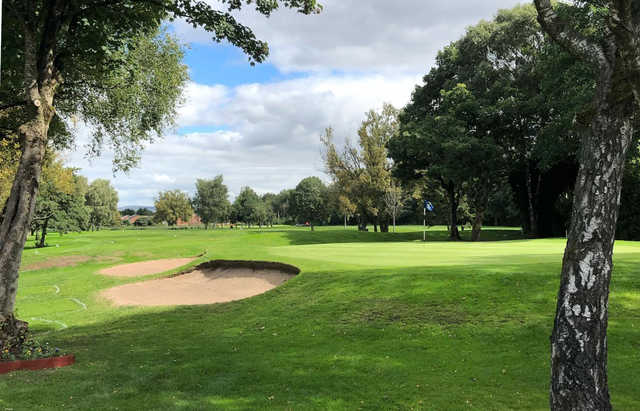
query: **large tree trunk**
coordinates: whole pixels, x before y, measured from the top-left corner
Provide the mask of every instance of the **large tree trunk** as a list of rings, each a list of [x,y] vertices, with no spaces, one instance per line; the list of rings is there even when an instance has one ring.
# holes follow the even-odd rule
[[[17,330],[24,329],[13,316],[18,285],[18,274],[22,255],[35,205],[47,142],[47,137],[50,123],[55,114],[53,104],[54,92],[60,81],[53,66],[55,38],[46,38],[38,45],[35,34],[29,25],[24,26],[25,93],[27,98],[26,112],[28,120],[18,128],[22,151],[18,167],[6,206],[6,211],[0,229],[0,322],[13,322],[13,325],[2,329]],[[12,336],[0,335],[0,340],[13,337]],[[38,52],[42,56],[42,60],[38,60]]]
[[[36,118],[19,128],[20,136],[24,143],[24,149],[7,204],[7,208],[4,219],[0,228],[0,322],[13,316],[15,301],[18,285],[18,275],[21,259],[35,205],[46,144],[46,136],[49,123],[39,109]]]
[[[619,101],[610,106],[612,75],[600,81],[597,102],[598,110],[591,126],[591,133],[582,138],[581,163],[575,188],[571,220],[563,263],[554,328],[551,340],[552,362],[551,408],[555,410],[611,410],[607,379],[607,332],[609,287],[612,269],[612,256],[626,153],[632,139],[633,127],[628,107],[622,107]]]

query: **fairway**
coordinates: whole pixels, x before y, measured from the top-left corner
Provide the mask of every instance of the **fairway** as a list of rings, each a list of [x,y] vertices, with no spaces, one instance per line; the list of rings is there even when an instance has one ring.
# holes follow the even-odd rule
[[[50,236],[48,248],[24,250],[24,264],[42,268],[21,272],[17,311],[42,341],[48,341],[77,356],[77,365],[53,371],[12,373],[0,377],[0,409],[280,409],[537,409],[548,409],[549,342],[565,239],[523,240],[515,230],[486,230],[483,243],[441,241],[447,233],[435,227],[429,234],[430,242],[422,243],[419,227],[404,227],[397,233],[361,233],[332,226],[315,230],[279,227],[265,230],[123,230]],[[99,296],[101,292],[112,287],[165,277],[180,269],[136,278],[99,275],[99,271],[112,266],[158,259],[188,258],[205,254],[189,263],[188,267],[213,259],[275,261],[300,267],[301,273],[270,292],[243,300],[211,305],[170,307],[115,307]],[[640,365],[640,243],[617,242],[610,308],[609,349],[610,384],[614,408],[621,410],[640,409],[640,392],[635,371]]]

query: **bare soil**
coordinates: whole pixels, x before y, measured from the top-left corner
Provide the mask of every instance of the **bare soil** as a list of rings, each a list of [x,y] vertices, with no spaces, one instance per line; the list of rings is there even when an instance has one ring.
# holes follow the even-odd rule
[[[199,268],[188,273],[172,277],[123,285],[103,291],[101,295],[117,306],[154,306],[210,304],[238,300],[261,294],[282,284],[295,275],[275,269],[254,269],[247,267],[218,267],[216,268]]]
[[[86,262],[92,259],[90,256],[76,255],[73,256],[62,256],[58,257],[50,258],[46,260],[29,264],[22,267],[21,270],[24,271],[36,270],[54,268],[73,266]]]
[[[111,276],[124,277],[136,277],[160,273],[181,267],[195,260],[195,258],[180,258],[178,259],[165,259],[126,264],[110,267],[99,271],[100,274]]]

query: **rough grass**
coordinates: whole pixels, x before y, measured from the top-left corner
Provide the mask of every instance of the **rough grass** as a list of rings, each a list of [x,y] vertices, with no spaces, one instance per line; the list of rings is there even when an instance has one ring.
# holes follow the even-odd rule
[[[360,233],[335,227],[310,231],[277,227],[269,230],[167,231],[108,231],[49,237],[50,248],[25,250],[24,263],[29,264],[76,255],[91,257],[78,265],[21,272],[18,306],[19,316],[31,322],[32,329],[43,338],[77,355],[78,361],[73,367],[43,372],[18,372],[0,377],[0,408],[19,410],[72,408],[81,409],[443,409],[546,409],[549,373],[548,346],[564,240],[517,240],[518,230],[494,230],[483,233],[485,239],[506,241],[446,243],[446,233],[436,228],[428,234],[431,241],[422,244],[420,227],[400,228],[399,233]],[[234,303],[176,308],[114,308],[96,298],[100,290],[140,278],[109,278],[95,273],[109,265],[153,259],[196,256],[206,250],[208,254],[191,264],[211,259],[253,259],[295,264],[303,272],[282,286],[263,295]],[[640,243],[618,242],[616,248],[609,337],[611,393],[615,409],[640,410],[640,392],[635,371],[640,367]]]

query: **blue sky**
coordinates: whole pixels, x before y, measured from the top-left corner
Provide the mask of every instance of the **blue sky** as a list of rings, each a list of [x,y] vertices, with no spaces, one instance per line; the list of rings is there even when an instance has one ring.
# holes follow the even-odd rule
[[[90,179],[109,178],[118,191],[121,205],[151,205],[160,190],[180,189],[192,195],[196,179],[223,175],[233,197],[245,185],[261,193],[274,192],[293,187],[304,177],[315,175],[327,181],[320,155],[320,135],[328,125],[334,128],[338,143],[354,135],[367,110],[379,108],[386,101],[400,108],[407,103],[414,88],[431,66],[438,50],[461,36],[466,27],[484,19],[493,17],[499,8],[513,7],[520,2],[512,0],[451,0],[444,2],[409,0],[394,2],[383,0],[321,0],[325,10],[319,15],[306,16],[287,10],[279,10],[267,19],[250,9],[236,13],[236,17],[255,32],[257,37],[269,43],[271,53],[267,62],[251,67],[242,52],[228,45],[211,42],[209,34],[180,21],[171,23],[170,30],[188,46],[184,62],[188,65],[191,79],[185,91],[185,103],[179,110],[176,129],[168,131],[163,139],[149,146],[143,154],[139,166],[128,174],[112,175],[110,153],[91,161],[84,157],[82,148],[90,130],[82,126],[78,131],[78,149],[67,154],[68,164],[79,168]],[[221,7],[217,0],[205,0],[215,7]]]

